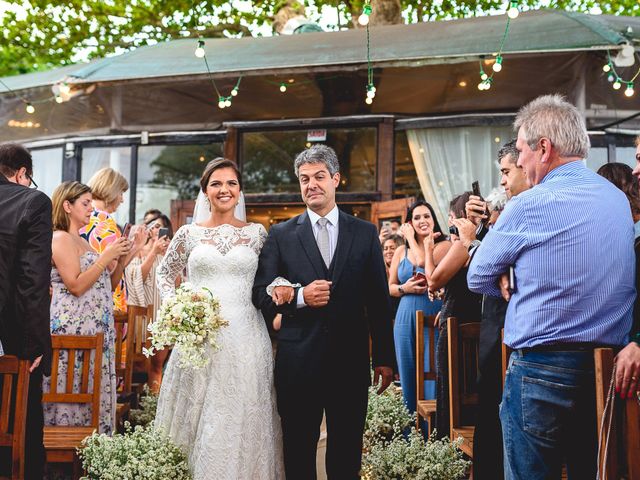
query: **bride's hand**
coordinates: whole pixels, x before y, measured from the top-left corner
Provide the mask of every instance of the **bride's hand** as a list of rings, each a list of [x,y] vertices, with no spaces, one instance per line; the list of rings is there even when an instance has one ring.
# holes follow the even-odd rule
[[[289,286],[278,286],[273,288],[272,297],[273,302],[277,305],[282,305],[285,303],[291,303],[294,297],[294,288]]]

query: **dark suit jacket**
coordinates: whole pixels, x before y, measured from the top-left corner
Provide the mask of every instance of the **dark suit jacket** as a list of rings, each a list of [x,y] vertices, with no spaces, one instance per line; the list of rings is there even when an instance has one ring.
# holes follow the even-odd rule
[[[49,374],[51,362],[51,341],[49,312],[50,302],[49,292],[52,250],[52,207],[50,199],[43,193],[9,181],[0,173],[0,340],[6,353],[32,360],[43,354],[41,365],[45,374]]]
[[[336,376],[357,385],[368,385],[370,381],[369,348],[369,334],[372,339],[373,366],[394,366],[395,360],[390,303],[384,263],[377,233],[375,226],[343,212],[339,213],[339,230],[336,250],[329,270],[324,264],[315,239],[307,212],[281,224],[272,227],[261,253],[253,291],[253,303],[262,310],[269,325],[276,313],[283,313],[282,326],[278,334],[278,352],[275,376],[276,384],[279,388],[317,381],[328,372],[335,372]],[[291,304],[276,307],[266,292],[266,287],[279,275],[294,283],[300,283],[303,287],[318,279],[332,280],[330,300],[326,307],[296,309],[296,298]]]

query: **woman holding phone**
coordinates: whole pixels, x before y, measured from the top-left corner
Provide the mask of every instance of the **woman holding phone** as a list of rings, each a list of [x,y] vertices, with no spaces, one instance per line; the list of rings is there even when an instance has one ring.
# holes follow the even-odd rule
[[[156,271],[162,260],[173,235],[172,225],[168,217],[161,213],[149,216],[146,220],[144,226],[148,233],[148,239],[146,243],[133,258],[125,270],[125,276],[128,292],[128,304],[146,308],[152,305],[153,321],[160,306],[160,299],[156,279]],[[159,392],[162,379],[162,369],[170,350],[168,347],[155,353],[150,359],[151,367],[149,371],[148,385],[151,391],[155,393]]]
[[[425,253],[423,240],[431,235],[437,244],[436,255],[444,255],[448,243],[435,216],[434,210],[427,202],[417,201],[409,208],[405,223],[400,228],[406,243],[398,247],[394,253],[389,272],[389,290],[391,297],[400,297],[400,302],[396,315],[394,326],[394,339],[397,360],[404,401],[412,414],[416,408],[416,388],[415,316],[417,310],[422,310],[425,315],[436,315],[442,303],[438,300],[431,301],[427,295],[427,282],[424,272]],[[426,381],[424,387],[426,400],[435,398],[436,387],[434,381]],[[425,369],[430,367],[428,351],[425,357]],[[425,344],[430,340],[425,336]]]

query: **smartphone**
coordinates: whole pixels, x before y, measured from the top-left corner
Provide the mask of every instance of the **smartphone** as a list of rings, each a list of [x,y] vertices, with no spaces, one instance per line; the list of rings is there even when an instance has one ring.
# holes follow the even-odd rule
[[[510,293],[514,292],[516,287],[515,284],[515,274],[514,267],[510,266],[508,271],[509,277],[509,283],[508,288]]]
[[[457,227],[455,226],[451,226],[450,225],[449,230],[450,235],[454,235],[459,236],[459,232]]]
[[[382,228],[391,228],[391,222],[389,220],[386,220],[382,221]]]
[[[158,232],[158,238],[167,237],[169,236],[169,229],[167,228],[160,228]]]
[[[126,238],[128,238],[131,230],[132,224],[131,224],[127,222],[127,224],[126,222],[122,231],[122,236]]]
[[[472,192],[474,196],[482,197],[481,196],[481,195],[479,187],[479,183],[478,181],[474,181],[472,184]]]
[[[416,280],[417,280],[422,284],[426,285],[426,280],[427,282],[426,276],[423,272],[417,271],[413,274],[413,279]]]

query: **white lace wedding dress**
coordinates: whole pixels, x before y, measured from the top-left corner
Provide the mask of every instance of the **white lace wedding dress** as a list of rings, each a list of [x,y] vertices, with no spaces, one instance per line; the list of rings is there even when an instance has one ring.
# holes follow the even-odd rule
[[[272,347],[262,315],[252,304],[251,293],[260,251],[267,235],[263,225],[253,224],[240,228],[229,225],[207,228],[192,224],[180,227],[171,243],[157,274],[159,288],[163,298],[174,293],[175,279],[187,268],[188,279],[193,285],[207,287],[220,300],[222,316],[230,323],[219,332],[220,351],[210,351],[210,362],[204,369],[196,370],[178,367],[179,352],[174,350],[168,363],[161,387],[155,424],[164,429],[187,454],[194,479],[267,480],[284,478],[281,425],[276,409],[273,367]]]

